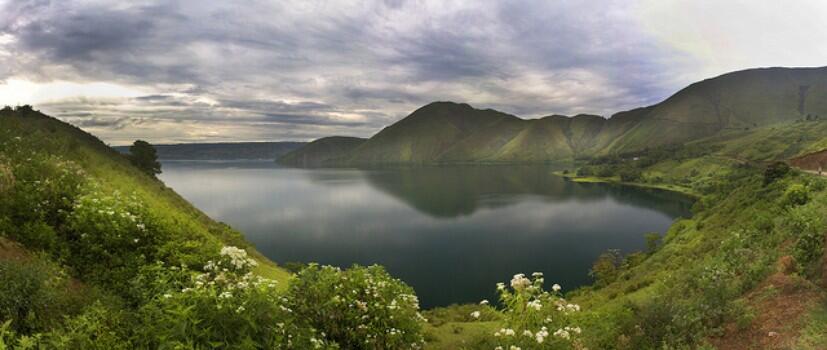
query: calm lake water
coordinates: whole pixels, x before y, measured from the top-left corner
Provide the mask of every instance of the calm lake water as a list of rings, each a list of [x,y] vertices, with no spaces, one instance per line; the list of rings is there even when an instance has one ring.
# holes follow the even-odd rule
[[[577,184],[552,175],[549,166],[466,166],[363,170],[351,169],[302,169],[282,168],[270,162],[246,162],[164,162],[161,179],[209,215],[238,229],[264,254],[276,262],[316,262],[344,267],[354,264],[380,264],[413,287],[425,308],[495,298],[495,283],[508,281],[514,273],[545,272],[547,284],[559,283],[567,290],[589,283],[588,270],[597,256],[609,248],[628,252],[643,249],[645,232],[664,232],[677,216],[688,217],[690,204],[685,198],[669,193],[602,184]]]

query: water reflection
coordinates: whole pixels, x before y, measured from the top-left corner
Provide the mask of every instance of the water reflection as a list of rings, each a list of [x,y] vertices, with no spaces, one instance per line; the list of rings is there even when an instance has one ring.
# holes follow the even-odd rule
[[[276,261],[315,261],[344,267],[353,264],[382,264],[393,274],[412,285],[426,307],[493,298],[494,283],[508,279],[515,272],[544,271],[549,279],[571,288],[588,282],[587,270],[596,256],[610,247],[630,251],[642,248],[644,232],[664,232],[675,216],[688,216],[689,202],[677,196],[617,186],[572,183],[550,175],[552,168],[544,166],[440,167],[362,170],[350,169],[285,169],[266,163],[175,163],[164,163],[163,180],[208,214],[237,228],[265,254]]]

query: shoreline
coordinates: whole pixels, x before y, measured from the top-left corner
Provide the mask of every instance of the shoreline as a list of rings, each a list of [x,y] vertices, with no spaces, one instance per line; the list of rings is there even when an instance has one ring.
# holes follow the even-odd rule
[[[612,184],[635,187],[647,189],[653,189],[672,192],[687,196],[695,200],[700,199],[702,195],[693,191],[688,188],[680,186],[668,184],[655,184],[636,182],[626,182],[622,181],[617,177],[578,176],[573,174],[565,174],[561,171],[556,171],[551,174],[561,177],[567,181],[579,183],[601,183]]]

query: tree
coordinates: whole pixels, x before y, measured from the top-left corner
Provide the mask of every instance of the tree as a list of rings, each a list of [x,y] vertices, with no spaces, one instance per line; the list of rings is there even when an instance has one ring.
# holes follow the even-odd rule
[[[659,233],[648,233],[644,235],[646,242],[647,252],[646,250],[647,254],[653,254],[658,248],[660,243],[661,237]]]
[[[784,177],[790,172],[790,166],[783,162],[778,161],[771,164],[765,169],[764,176],[764,184],[765,186],[775,181]]]
[[[153,176],[161,173],[161,166],[157,159],[157,153],[154,147],[146,141],[140,140],[136,140],[129,150],[130,154],[129,158],[132,164],[148,175]]]
[[[642,176],[642,170],[632,167],[624,167],[619,173],[621,181],[626,182],[632,182],[640,180]]]
[[[593,173],[591,168],[586,166],[580,168],[576,171],[576,175],[579,176],[591,176]]]
[[[599,287],[603,287],[609,284],[615,280],[620,272],[619,268],[623,260],[619,250],[614,249],[610,249],[599,256],[593,264],[592,268],[589,274],[595,281],[595,285]]]

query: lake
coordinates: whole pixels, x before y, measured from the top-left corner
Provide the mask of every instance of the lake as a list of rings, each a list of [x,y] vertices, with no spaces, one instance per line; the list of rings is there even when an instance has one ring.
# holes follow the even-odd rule
[[[691,201],[672,193],[605,184],[574,183],[553,175],[551,166],[465,166],[369,169],[289,169],[265,161],[223,162],[163,162],[162,180],[207,214],[238,229],[264,254],[276,262],[315,262],[338,266],[379,264],[414,288],[424,308],[496,298],[495,283],[508,282],[515,273],[544,272],[548,286],[558,282],[566,291],[592,282],[587,274],[593,261],[606,249],[619,249],[626,253],[643,249],[645,232],[664,233],[677,216],[688,217]]]

